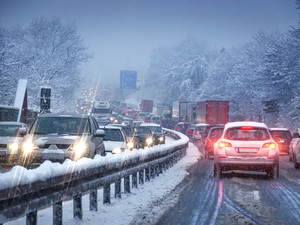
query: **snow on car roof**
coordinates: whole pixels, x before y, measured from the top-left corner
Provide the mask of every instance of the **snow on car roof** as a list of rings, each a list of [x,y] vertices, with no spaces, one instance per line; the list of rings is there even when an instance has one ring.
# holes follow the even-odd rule
[[[142,126],[149,126],[158,127],[162,127],[158,124],[154,123],[143,123],[139,125]]]
[[[275,130],[284,131],[288,131],[290,129],[284,128],[269,128],[271,131]]]
[[[258,122],[246,121],[239,121],[237,122],[232,122],[228,123],[225,125],[225,129],[227,129],[232,127],[236,127],[247,126],[260,127],[268,129],[267,125],[263,123]]]

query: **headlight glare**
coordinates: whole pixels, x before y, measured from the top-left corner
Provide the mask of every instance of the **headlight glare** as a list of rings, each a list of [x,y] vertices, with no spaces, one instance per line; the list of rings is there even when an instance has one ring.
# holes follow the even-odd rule
[[[147,138],[146,141],[147,145],[151,145],[153,142],[152,138]]]
[[[116,154],[121,152],[123,150],[120,148],[115,148],[112,150],[112,154]]]
[[[131,141],[130,140],[127,144],[127,148],[130,149],[130,150],[134,148],[134,143]]]
[[[28,141],[24,143],[23,146],[22,145],[25,154],[29,153],[36,149],[37,149],[37,147],[33,142],[29,141]]]
[[[9,150],[13,151],[17,151],[19,147],[17,143],[12,143],[14,144],[9,144]]]

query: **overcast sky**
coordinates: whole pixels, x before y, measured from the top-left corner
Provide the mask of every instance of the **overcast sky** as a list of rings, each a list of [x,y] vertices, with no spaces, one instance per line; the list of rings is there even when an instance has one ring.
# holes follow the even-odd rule
[[[83,38],[85,43],[94,54],[94,59],[83,69],[83,74],[88,75],[108,77],[118,81],[120,74],[120,70],[138,70],[138,79],[144,75],[150,62],[149,58],[153,49],[158,47],[175,45],[186,37],[193,37],[207,42],[217,48],[234,46],[251,40],[253,35],[259,30],[274,31],[287,31],[290,26],[297,26],[298,16],[295,0],[0,0],[0,25],[9,27],[18,24],[27,26],[34,17],[60,17],[64,23],[76,22],[78,26],[78,32]]]

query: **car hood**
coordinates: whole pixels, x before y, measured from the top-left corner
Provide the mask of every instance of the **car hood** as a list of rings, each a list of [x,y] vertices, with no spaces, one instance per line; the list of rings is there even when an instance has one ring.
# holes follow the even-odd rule
[[[80,140],[81,138],[81,136],[67,135],[60,135],[55,134],[51,135],[27,135],[25,139],[26,140],[31,139],[36,145],[41,146],[42,146],[46,144],[72,144],[75,142]]]
[[[0,137],[0,144],[8,144],[13,143],[17,142],[15,143],[20,143],[23,139],[22,137]]]
[[[105,151],[111,151],[115,148],[119,148],[117,147],[125,149],[126,145],[127,144],[123,142],[111,141],[103,141],[105,147]]]

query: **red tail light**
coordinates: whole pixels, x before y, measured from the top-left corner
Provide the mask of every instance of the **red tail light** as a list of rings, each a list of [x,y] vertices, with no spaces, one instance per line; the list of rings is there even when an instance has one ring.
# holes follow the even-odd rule
[[[187,131],[190,133],[193,131],[189,130]]]
[[[276,144],[272,142],[267,143],[263,144],[262,148],[269,148],[273,150],[277,149],[276,148]]]
[[[207,138],[207,141],[210,143],[213,141],[209,138]]]
[[[170,122],[170,127],[172,127],[172,124]]]
[[[197,130],[195,130],[195,134],[197,134]]]
[[[177,130],[179,130],[179,126],[177,126]]]
[[[232,144],[228,142],[219,142],[218,145],[219,148],[230,147],[232,147]]]

